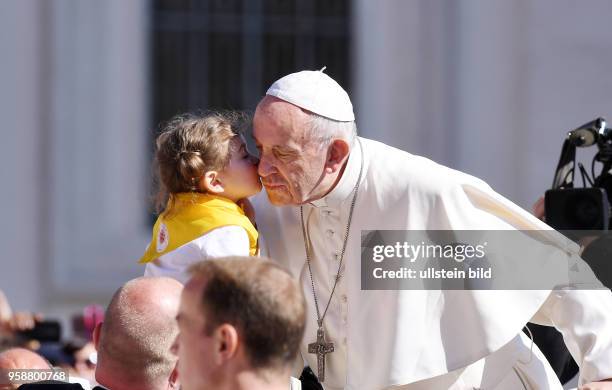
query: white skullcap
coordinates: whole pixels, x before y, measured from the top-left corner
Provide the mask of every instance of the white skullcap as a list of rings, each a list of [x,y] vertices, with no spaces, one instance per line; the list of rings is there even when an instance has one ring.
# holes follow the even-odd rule
[[[348,95],[344,89],[335,81],[323,72],[324,68],[319,71],[302,71],[285,76],[273,83],[266,93],[293,104],[301,108],[327,118],[338,121],[347,122],[355,120],[352,104]]]

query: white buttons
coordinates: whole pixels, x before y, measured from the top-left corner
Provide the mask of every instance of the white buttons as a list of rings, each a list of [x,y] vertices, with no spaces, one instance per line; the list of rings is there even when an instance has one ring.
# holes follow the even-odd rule
[[[326,233],[328,237],[333,237],[335,233],[333,230],[329,229],[325,231],[327,232]]]
[[[341,299],[343,303],[347,303],[348,302],[348,298],[346,294],[343,294],[341,297]]]

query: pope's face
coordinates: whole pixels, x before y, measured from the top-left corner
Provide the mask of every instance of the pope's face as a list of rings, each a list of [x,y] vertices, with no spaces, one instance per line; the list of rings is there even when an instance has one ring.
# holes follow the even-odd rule
[[[294,105],[270,96],[266,96],[257,107],[253,121],[253,135],[260,153],[258,171],[271,203],[278,206],[303,204],[317,198],[324,176],[324,170],[327,150],[318,146],[316,140],[310,139],[310,116]]]

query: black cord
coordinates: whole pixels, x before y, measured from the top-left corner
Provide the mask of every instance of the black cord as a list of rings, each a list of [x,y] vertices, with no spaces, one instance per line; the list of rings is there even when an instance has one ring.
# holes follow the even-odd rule
[[[595,163],[597,160],[597,154],[593,157],[591,167],[591,174],[594,181],[596,177],[595,172]]]
[[[589,184],[593,187],[593,183],[582,163],[579,162],[578,164],[581,174],[583,185],[583,187],[587,188],[586,187],[586,182],[588,179]]]

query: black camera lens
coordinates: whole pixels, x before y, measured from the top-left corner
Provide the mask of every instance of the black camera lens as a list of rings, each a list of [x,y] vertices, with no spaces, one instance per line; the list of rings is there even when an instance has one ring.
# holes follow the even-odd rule
[[[580,188],[576,189],[569,189],[551,190],[547,191],[545,196],[546,222],[555,229],[562,230],[607,230],[609,225],[610,215],[608,197],[605,190],[601,188]]]
[[[595,229],[601,227],[601,204],[592,198],[587,196],[574,194],[574,196],[569,198],[566,206],[565,215],[569,224],[573,226],[578,226],[585,229]]]

